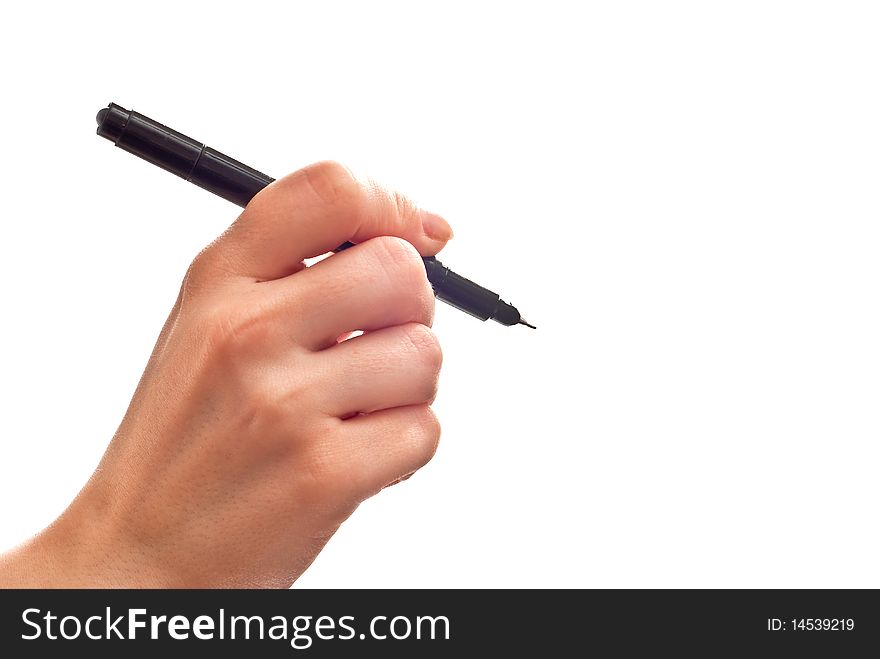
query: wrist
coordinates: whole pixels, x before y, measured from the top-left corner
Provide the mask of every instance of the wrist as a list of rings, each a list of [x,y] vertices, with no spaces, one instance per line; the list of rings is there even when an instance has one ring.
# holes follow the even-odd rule
[[[19,588],[158,588],[173,587],[177,581],[164,571],[143,547],[127,539],[108,511],[101,511],[101,506],[96,506],[87,492],[83,492],[58,519],[38,534],[21,545],[0,556],[0,587]]]

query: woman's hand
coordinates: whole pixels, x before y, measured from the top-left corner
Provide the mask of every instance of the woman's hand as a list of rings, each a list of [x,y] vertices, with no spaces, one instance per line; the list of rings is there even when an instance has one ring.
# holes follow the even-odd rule
[[[288,587],[307,568],[330,537],[361,501],[416,471],[433,456],[439,437],[439,425],[429,406],[436,392],[442,352],[431,330],[434,300],[419,254],[434,255],[452,235],[446,221],[421,211],[402,196],[357,181],[344,166],[321,162],[279,180],[258,194],[230,229],[195,258],[124,419],[97,470],[78,497],[53,525],[28,543],[0,558],[0,585],[78,587]],[[359,244],[305,269],[302,260],[326,253],[348,239]],[[354,330],[367,330],[363,336],[339,341]]]

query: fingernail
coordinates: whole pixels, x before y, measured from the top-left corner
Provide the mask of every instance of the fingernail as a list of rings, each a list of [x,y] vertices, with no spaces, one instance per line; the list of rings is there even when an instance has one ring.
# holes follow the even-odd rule
[[[445,242],[451,239],[454,235],[451,226],[441,217],[435,214],[425,211],[421,211],[421,216],[424,234],[432,239]]]

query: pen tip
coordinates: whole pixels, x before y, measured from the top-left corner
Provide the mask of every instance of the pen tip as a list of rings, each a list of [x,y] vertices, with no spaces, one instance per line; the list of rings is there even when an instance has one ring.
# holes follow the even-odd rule
[[[520,317],[519,324],[520,324],[524,325],[533,329],[537,328],[533,325],[529,323],[524,319]]]

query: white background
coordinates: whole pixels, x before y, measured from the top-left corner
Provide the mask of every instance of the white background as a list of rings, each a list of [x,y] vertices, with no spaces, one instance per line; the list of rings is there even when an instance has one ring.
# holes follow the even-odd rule
[[[361,506],[299,582],[300,586],[880,587],[877,473],[880,431],[880,227],[880,23],[875,3],[826,2],[366,3],[304,2],[150,3],[139,9],[134,3],[11,3],[0,19],[4,205],[0,243],[0,546],[12,546],[55,519],[89,476],[118,424],[192,256],[237,217],[238,209],[115,148],[94,134],[96,111],[111,101],[136,109],[276,177],[326,157],[350,163],[449,218],[457,234],[442,260],[516,304],[539,330],[482,323],[440,304],[435,327],[446,355],[437,410],[445,427],[440,452],[423,472]]]

